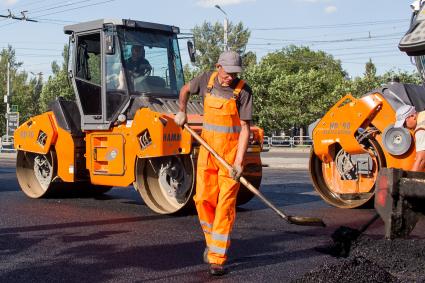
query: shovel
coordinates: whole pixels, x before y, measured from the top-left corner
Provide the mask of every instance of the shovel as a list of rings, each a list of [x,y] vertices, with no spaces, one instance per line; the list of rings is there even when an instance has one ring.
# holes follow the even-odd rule
[[[326,227],[325,223],[320,218],[299,216],[291,216],[286,214],[281,211],[274,205],[270,201],[266,199],[264,195],[242,176],[241,175],[240,181],[245,187],[258,197],[270,208],[282,218],[290,224],[293,224],[305,226],[319,226]],[[186,123],[184,127],[187,131],[219,161],[226,169],[231,170],[232,166],[229,164],[204,140]]]

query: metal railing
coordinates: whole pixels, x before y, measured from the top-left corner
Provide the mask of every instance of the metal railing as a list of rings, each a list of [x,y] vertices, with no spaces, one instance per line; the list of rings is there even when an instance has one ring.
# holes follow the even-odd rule
[[[272,136],[270,139],[270,146],[275,147],[308,147],[312,146],[313,142],[310,138],[309,136],[292,136],[294,137],[286,136]]]

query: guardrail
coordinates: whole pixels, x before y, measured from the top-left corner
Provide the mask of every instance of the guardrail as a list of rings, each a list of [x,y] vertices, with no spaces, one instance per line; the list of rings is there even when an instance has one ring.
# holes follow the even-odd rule
[[[309,136],[295,136],[291,137],[287,136],[272,136],[272,137],[268,139],[269,145],[273,147],[308,147],[312,146],[313,142],[310,138]],[[266,143],[266,140],[263,142]]]

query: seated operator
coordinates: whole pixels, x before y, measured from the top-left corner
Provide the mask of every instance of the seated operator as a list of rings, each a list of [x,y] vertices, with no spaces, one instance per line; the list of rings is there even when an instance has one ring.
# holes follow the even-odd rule
[[[152,69],[152,68],[148,60],[145,59],[145,51],[144,46],[140,45],[133,45],[131,49],[131,57],[125,61],[125,66],[133,78],[134,79],[143,76],[149,75]]]
[[[399,128],[405,127],[414,131],[416,150],[416,156],[414,164],[411,171],[425,171],[425,111],[417,113],[414,106],[406,105],[402,105],[396,112],[396,121],[394,127]]]

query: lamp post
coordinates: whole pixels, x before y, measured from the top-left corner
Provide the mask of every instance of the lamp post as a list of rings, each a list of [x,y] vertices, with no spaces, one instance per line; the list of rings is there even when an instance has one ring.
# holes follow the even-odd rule
[[[215,9],[216,8],[222,12],[225,16],[224,23],[224,46],[226,52],[228,49],[228,19],[227,14],[219,5],[215,5]]]

